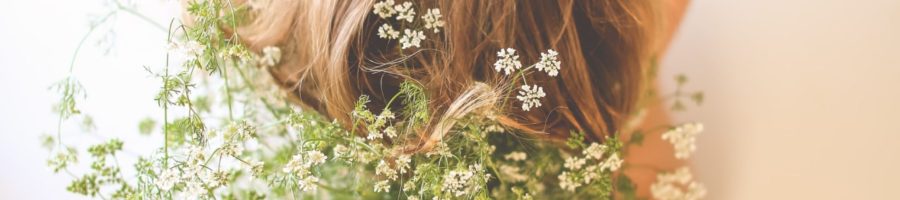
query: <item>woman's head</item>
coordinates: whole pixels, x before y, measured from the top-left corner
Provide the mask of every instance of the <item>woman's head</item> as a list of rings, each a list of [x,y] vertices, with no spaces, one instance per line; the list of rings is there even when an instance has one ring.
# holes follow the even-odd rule
[[[433,120],[420,132],[424,139],[443,136],[449,120],[477,109],[468,109],[476,104],[497,112],[499,122],[503,125],[530,133],[550,133],[551,137],[563,137],[571,130],[585,131],[591,140],[599,140],[604,136],[615,132],[635,103],[643,86],[642,78],[654,46],[651,35],[655,31],[653,5],[647,1],[605,0],[479,1],[439,0],[415,1],[416,18],[430,8],[439,8],[446,23],[440,32],[424,31],[427,38],[419,48],[400,50],[396,40],[385,40],[377,36],[378,25],[388,22],[371,11],[377,0],[310,1],[273,0],[262,2],[249,2],[252,20],[236,29],[248,47],[257,51],[267,46],[279,46],[283,53],[281,64],[269,69],[277,81],[295,95],[305,107],[314,109],[350,127],[350,114],[358,97],[365,94],[371,98],[370,109],[379,110],[399,91],[401,82],[412,81],[424,87],[430,102],[428,106]],[[542,52],[551,49],[558,51],[562,66],[558,77],[549,77],[544,74],[531,74],[526,77],[527,82],[541,84],[548,96],[542,99],[543,106],[523,112],[516,103],[499,107],[495,101],[514,97],[498,91],[510,89],[506,75],[494,71],[493,64],[501,47],[517,49],[523,63],[536,63]]]

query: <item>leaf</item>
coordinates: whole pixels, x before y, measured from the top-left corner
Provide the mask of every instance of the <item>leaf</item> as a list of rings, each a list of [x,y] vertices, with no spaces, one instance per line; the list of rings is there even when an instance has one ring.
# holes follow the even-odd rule
[[[687,83],[688,81],[688,80],[687,76],[683,74],[680,74],[675,77],[675,79],[677,84],[679,85],[683,85]]]
[[[671,110],[676,111],[684,111],[686,109],[685,106],[680,100],[676,100],[673,105],[672,104]]]
[[[156,122],[151,118],[147,117],[140,122],[138,126],[139,132],[140,134],[147,135],[151,133],[156,125]]]
[[[702,92],[696,92],[691,95],[691,99],[698,105],[701,105],[704,99],[704,93]]]
[[[636,199],[636,187],[628,176],[622,175],[617,177],[616,186],[616,190],[623,195],[622,198],[626,200],[632,200]]]
[[[642,143],[644,139],[645,134],[641,131],[639,130],[632,133],[628,143],[631,144],[642,145]]]

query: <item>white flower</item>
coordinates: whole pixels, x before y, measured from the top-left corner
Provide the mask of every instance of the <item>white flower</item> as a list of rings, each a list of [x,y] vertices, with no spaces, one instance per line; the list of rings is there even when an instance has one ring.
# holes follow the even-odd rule
[[[377,182],[376,183],[374,186],[374,191],[377,192],[386,192],[390,191],[390,185],[388,181],[386,180]]]
[[[454,170],[445,175],[444,180],[442,187],[443,191],[447,191],[454,195],[458,197],[464,195],[468,192],[468,188],[470,188],[469,181],[474,176],[473,172],[466,170]]]
[[[263,67],[272,67],[279,63],[281,59],[282,55],[280,48],[273,46],[268,46],[263,49],[263,55],[259,61],[260,65]]]
[[[567,158],[564,164],[564,167],[571,170],[576,170],[580,169],[586,164],[586,160],[582,158],[572,157],[568,157],[570,158]]]
[[[310,165],[315,165],[322,164],[326,161],[327,157],[326,155],[317,150],[311,150],[313,151],[308,151],[307,154],[309,161]]]
[[[248,167],[251,172],[252,175],[258,177],[261,175],[264,168],[264,162],[260,161],[249,161]]]
[[[345,146],[341,144],[337,144],[333,149],[333,151],[335,159],[336,159],[343,156],[348,155],[349,151],[349,149]]]
[[[291,160],[283,167],[282,171],[285,173],[289,173],[300,172],[306,169],[307,167],[303,161],[302,155],[298,154],[293,156]]]
[[[494,64],[495,71],[499,72],[503,71],[507,75],[509,75],[516,70],[522,67],[522,63],[519,61],[519,57],[516,53],[516,49],[508,48],[506,49],[502,49],[496,53],[499,59]]]
[[[234,156],[238,156],[242,153],[244,149],[242,145],[238,143],[233,142],[229,142],[225,144],[219,149],[222,155]]]
[[[395,128],[391,126],[386,128],[385,127],[384,134],[389,138],[393,138],[397,136],[397,133]]]
[[[304,192],[315,191],[317,188],[316,184],[319,180],[319,178],[314,176],[306,176],[299,181],[297,186],[301,192]]]
[[[173,168],[169,169],[167,169],[162,172],[159,176],[157,180],[156,184],[160,189],[164,190],[168,190],[170,189],[176,184],[180,181],[180,178],[177,170]]]
[[[601,168],[606,169],[610,171],[615,171],[619,169],[624,161],[615,153],[613,153],[608,159],[601,163]]]
[[[412,3],[410,2],[405,2],[401,5],[398,5],[394,6],[394,11],[395,9],[398,14],[396,18],[396,19],[400,21],[405,20],[410,23],[414,21],[414,17],[416,13],[412,7]]]
[[[368,135],[366,137],[367,140],[372,140],[379,139],[383,138],[383,133],[376,130],[370,130],[368,133]]]
[[[444,26],[445,22],[441,19],[442,16],[439,9],[428,9],[425,15],[421,17],[425,22],[425,29],[433,29],[434,33],[438,33],[439,32],[439,28]]]
[[[601,145],[597,143],[592,143],[591,145],[584,150],[583,149],[583,153],[588,159],[592,159],[599,160],[603,157],[603,155],[606,151],[607,147],[605,145]]]
[[[486,183],[490,178],[490,174],[486,174],[482,165],[480,164],[473,165],[469,165],[468,169],[459,169],[451,171],[443,177],[442,191],[448,192],[456,197],[459,197],[468,194],[473,194],[481,189],[479,183]]]
[[[399,36],[400,32],[394,29],[393,28],[390,24],[383,24],[378,30],[378,34],[379,38],[388,39],[395,39],[399,38]]]
[[[559,71],[561,62],[558,59],[558,52],[550,49],[545,53],[541,53],[541,58],[539,62],[535,64],[535,68],[539,71],[543,71],[547,72],[549,76],[554,77],[552,76],[557,76]]]
[[[510,153],[504,156],[504,157],[506,160],[517,161],[523,161],[527,159],[527,154],[523,152],[518,151],[514,151]]]
[[[532,108],[536,108],[541,106],[540,98],[546,97],[546,95],[541,87],[536,85],[531,86],[527,85],[522,85],[519,94],[516,98],[522,102],[522,110],[528,111]]]
[[[207,194],[207,189],[198,181],[191,181],[186,184],[186,195],[185,199],[198,199],[202,196]]]
[[[393,9],[394,4],[394,0],[387,0],[385,1],[379,2],[374,5],[373,13],[379,15],[380,18],[386,19],[390,17],[397,12],[397,11]]]
[[[567,190],[571,192],[574,192],[577,188],[581,186],[583,184],[579,181],[577,181],[570,172],[562,172],[558,177],[559,181],[559,185],[562,189]]]
[[[507,165],[499,165],[499,170],[501,174],[512,182],[521,182],[526,181],[528,177],[520,173],[521,169],[519,167]]]
[[[657,175],[657,180],[650,187],[651,193],[654,199],[663,200],[695,200],[702,199],[706,194],[706,188],[701,184],[692,180],[692,175],[687,167],[682,167],[671,173],[662,173]]]
[[[410,168],[411,159],[409,155],[402,155],[398,157],[396,161],[397,167],[400,173],[406,173]]]
[[[389,166],[384,160],[381,160],[377,166],[376,167],[376,175],[380,175],[384,176],[389,180],[393,180],[397,178],[397,171],[396,171]]]
[[[207,175],[204,179],[205,182],[211,187],[216,187],[224,185],[228,183],[228,173],[224,171],[218,170],[215,171],[211,173],[207,173]]]
[[[425,37],[422,31],[416,31],[408,29],[404,29],[404,34],[400,39],[401,47],[402,49],[406,49],[414,46],[418,48],[419,46],[420,48],[421,41],[425,39]]]
[[[666,140],[671,143],[674,147],[675,151],[675,157],[678,159],[687,159],[696,149],[696,143],[695,145],[696,138],[703,130],[703,125],[699,123],[686,123],[669,130],[661,135],[662,139]]]

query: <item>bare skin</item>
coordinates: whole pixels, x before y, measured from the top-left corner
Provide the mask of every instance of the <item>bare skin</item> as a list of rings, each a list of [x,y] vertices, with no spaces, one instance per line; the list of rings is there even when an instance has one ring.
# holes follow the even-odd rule
[[[655,181],[657,173],[661,171],[671,171],[679,167],[686,165],[686,161],[674,158],[674,149],[671,144],[663,140],[659,136],[667,129],[659,127],[664,127],[671,122],[668,112],[668,107],[664,100],[654,97],[646,111],[646,117],[637,128],[644,131],[645,136],[642,145],[632,145],[628,147],[625,159],[629,166],[623,173],[630,177],[637,187],[637,197],[650,199],[651,196],[649,187]],[[687,6],[689,0],[664,0],[663,8],[666,12],[664,16],[666,26],[664,27],[665,34],[662,35],[661,42],[658,46],[658,55],[664,55],[666,49],[679,25]],[[623,142],[627,141],[632,137],[631,132],[626,132],[622,138]],[[653,90],[657,90],[657,81],[654,81],[651,86]]]

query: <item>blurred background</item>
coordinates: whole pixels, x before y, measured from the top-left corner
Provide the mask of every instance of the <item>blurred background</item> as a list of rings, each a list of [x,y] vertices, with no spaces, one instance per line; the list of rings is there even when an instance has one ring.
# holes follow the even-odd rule
[[[662,62],[664,88],[673,89],[675,74],[686,74],[691,79],[686,88],[706,91],[705,105],[672,115],[680,121],[697,121],[705,123],[707,130],[699,139],[699,150],[693,162],[699,178],[709,189],[709,199],[900,199],[900,130],[900,6],[900,0],[780,0],[730,1],[694,0],[690,5],[681,27]],[[0,9],[0,38],[5,39],[0,48],[0,95],[0,160],[0,199],[84,199],[64,191],[71,178],[64,174],[55,174],[45,165],[49,153],[40,146],[40,134],[57,134],[57,118],[50,108],[59,96],[46,88],[66,76],[75,48],[89,29],[90,21],[105,15],[111,6],[98,1],[31,0],[6,2]],[[141,153],[161,139],[137,135],[137,122],[146,117],[159,115],[152,97],[160,85],[144,71],[143,66],[158,67],[164,63],[166,34],[141,18],[123,13],[115,16],[109,26],[93,32],[76,60],[73,72],[87,89],[87,98],[80,106],[98,124],[93,134],[80,134],[81,128],[74,122],[61,124],[66,143],[86,145],[115,136],[126,141],[126,150]],[[151,20],[166,26],[175,14],[176,3],[171,1],[140,1],[137,8]]]

